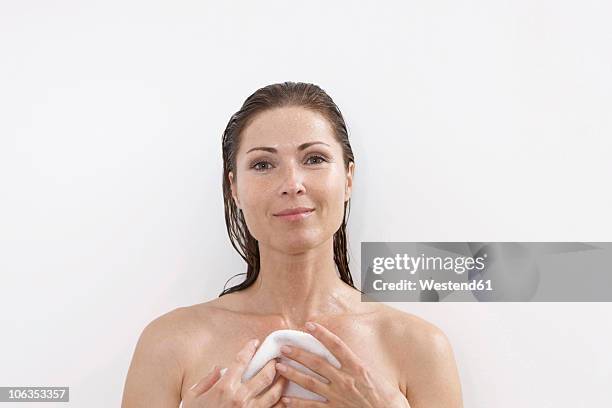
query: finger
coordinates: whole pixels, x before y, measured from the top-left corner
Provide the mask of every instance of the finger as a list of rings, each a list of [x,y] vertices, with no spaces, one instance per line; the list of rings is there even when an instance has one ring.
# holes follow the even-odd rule
[[[276,370],[275,366],[276,360],[272,359],[252,378],[247,382],[247,394],[249,398],[254,397],[258,395],[272,384],[276,376]]]
[[[288,381],[285,377],[278,376],[278,378],[269,389],[263,392],[260,396],[256,398],[257,403],[256,406],[272,406],[276,407],[280,402],[282,395]],[[280,406],[285,407],[281,404]]]
[[[210,373],[203,378],[197,383],[192,386],[188,391],[190,393],[194,396],[197,396],[209,390],[218,380],[221,377],[219,367],[215,365]]]
[[[228,367],[228,371],[225,375],[230,376],[230,381],[236,381],[241,382],[242,376],[255,352],[260,341],[255,339],[256,341],[252,340],[246,343],[242,349],[237,353],[233,363]]]
[[[336,367],[332,366],[327,359],[318,355],[298,347],[285,345],[281,349],[281,354],[285,357],[298,362],[312,371],[325,378],[328,382],[333,381],[338,378],[338,375]],[[284,350],[288,348],[288,352]]]
[[[293,408],[295,407],[300,408],[319,408],[330,407],[327,401],[321,402],[323,401],[310,400],[294,397],[282,397],[281,401],[285,406]]]
[[[327,398],[328,396],[327,391],[329,387],[328,385],[320,381],[316,378],[310,375],[305,374],[286,364],[278,363],[276,367],[279,374],[291,381],[292,381],[306,389]]]
[[[312,322],[314,325],[314,330],[309,330],[309,333],[319,340],[322,344],[326,346],[329,350],[336,358],[340,362],[341,368],[355,369],[360,365],[360,360],[358,356],[354,354],[352,350],[335,334],[321,324]]]

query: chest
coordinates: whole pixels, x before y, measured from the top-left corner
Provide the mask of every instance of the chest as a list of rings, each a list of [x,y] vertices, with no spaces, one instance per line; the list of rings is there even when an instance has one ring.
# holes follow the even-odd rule
[[[194,347],[190,352],[190,361],[185,366],[185,371],[183,381],[183,393],[192,385],[209,373],[213,366],[227,367],[232,364],[236,355],[251,338],[258,338],[261,343],[270,332],[281,329],[301,329],[294,327],[289,327],[278,320],[246,318],[242,319],[238,316],[226,316],[218,321],[212,321],[205,329],[203,326],[201,333],[196,333],[196,337],[192,343]],[[400,381],[398,369],[394,363],[393,351],[389,350],[384,341],[384,334],[379,331],[376,319],[363,317],[336,318],[331,321],[317,321],[335,334],[370,368],[399,387]]]

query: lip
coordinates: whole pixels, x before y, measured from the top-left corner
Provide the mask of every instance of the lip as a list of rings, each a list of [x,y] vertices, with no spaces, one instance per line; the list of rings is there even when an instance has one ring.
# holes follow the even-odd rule
[[[296,208],[291,208],[285,209],[273,215],[277,216],[292,215],[301,213],[306,212],[310,212],[314,210],[313,208],[305,207],[294,207]]]
[[[286,220],[300,220],[305,218],[309,216],[314,212],[314,208],[300,207],[296,208],[286,209],[273,215],[277,217]]]

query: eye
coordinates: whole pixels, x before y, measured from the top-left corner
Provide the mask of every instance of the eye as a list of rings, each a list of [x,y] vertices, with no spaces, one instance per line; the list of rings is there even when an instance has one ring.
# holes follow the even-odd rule
[[[261,164],[270,164],[269,162],[265,161],[260,161],[255,163],[250,167],[257,171],[262,171],[270,169],[265,167],[263,168],[258,166]]]
[[[319,159],[322,161],[317,161],[317,162],[313,164],[320,164],[327,161],[323,156],[316,154],[311,156],[307,159],[307,163],[310,159]]]
[[[270,162],[263,160],[257,161],[251,164],[250,168],[251,168],[258,172],[263,172],[272,169],[273,165]],[[328,161],[323,155],[319,154],[313,154],[307,158],[307,163],[314,164],[312,165],[317,165]]]

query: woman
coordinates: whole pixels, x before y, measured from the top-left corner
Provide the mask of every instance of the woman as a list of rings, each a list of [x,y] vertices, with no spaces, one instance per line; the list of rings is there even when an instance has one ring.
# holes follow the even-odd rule
[[[351,196],[355,164],[343,117],[332,99],[317,85],[287,82],[257,90],[231,118],[223,136],[223,186],[226,222],[231,242],[248,264],[246,281],[221,293],[219,298],[200,304],[176,309],[152,321],[140,336],[125,384],[123,407],[177,407],[182,399],[183,408],[212,407],[370,407],[401,408],[462,407],[461,387],[452,349],[445,335],[435,326],[417,317],[376,302],[361,302],[361,291],[354,287],[348,265],[346,230],[347,208]],[[273,359],[254,377],[244,384],[239,379],[257,348],[246,344],[251,339],[263,340],[270,332],[280,329],[307,330],[306,322],[316,322],[315,336],[341,361],[340,370],[297,347],[287,356],[318,372],[328,383],[313,380],[290,368],[282,372]],[[281,399],[282,387],[290,380],[325,397],[326,403],[296,399]],[[229,369],[221,377],[220,366]]]

